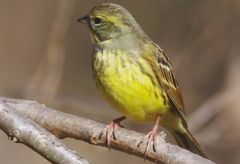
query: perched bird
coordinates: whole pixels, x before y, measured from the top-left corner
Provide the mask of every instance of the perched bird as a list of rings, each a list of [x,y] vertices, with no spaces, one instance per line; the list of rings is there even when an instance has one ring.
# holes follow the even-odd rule
[[[110,135],[114,135],[114,132],[118,126],[121,126],[119,122],[127,118],[136,122],[142,122],[157,121],[152,130],[143,138],[139,144],[144,140],[148,139],[145,156],[149,148],[150,143],[153,141],[153,145],[154,151],[156,146],[156,137],[158,134],[158,125],[162,126],[169,131],[173,135],[180,147],[182,147],[207,159],[207,156],[188,129],[184,108],[183,98],[172,66],[168,58],[161,48],[156,44],[147,36],[133,17],[127,10],[119,5],[110,3],[104,3],[93,8],[89,14],[77,20],[87,25],[90,31],[90,34],[93,44],[92,69],[94,78],[98,89],[107,102],[123,116],[114,120],[103,129],[102,134],[106,132],[108,146],[110,146]]]

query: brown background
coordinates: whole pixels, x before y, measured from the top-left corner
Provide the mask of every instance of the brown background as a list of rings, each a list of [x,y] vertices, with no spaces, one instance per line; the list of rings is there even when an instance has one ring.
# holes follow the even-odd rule
[[[234,0],[191,1],[181,0],[134,0],[130,1],[111,1],[121,5],[129,10],[143,29],[168,55],[173,63],[184,98],[189,126],[199,142],[213,161],[219,163],[238,163],[240,159],[240,134],[239,130],[240,118],[240,34],[240,1]],[[91,73],[91,58],[92,48],[87,27],[75,21],[80,17],[85,15],[95,6],[105,1],[67,0],[44,0],[40,1],[22,0],[0,0],[0,96],[14,98],[32,99],[51,107],[66,112],[108,123],[113,119],[120,116],[116,111],[110,108],[97,92]],[[131,156],[124,153],[95,146],[71,139],[65,139],[66,142],[94,163],[144,163],[143,159]],[[0,164],[16,163],[23,164],[27,163],[44,164],[49,162],[22,144],[16,144],[9,140],[4,132],[0,131]],[[127,128],[146,133],[151,129],[153,123],[138,124],[127,120],[122,124]],[[168,133],[167,142],[176,143]]]

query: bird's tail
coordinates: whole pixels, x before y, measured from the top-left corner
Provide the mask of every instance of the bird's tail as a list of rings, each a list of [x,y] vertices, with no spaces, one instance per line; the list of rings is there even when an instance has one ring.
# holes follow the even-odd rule
[[[208,159],[208,158],[205,152],[204,151],[197,142],[196,140],[191,133],[187,128],[186,129],[185,127],[186,133],[181,133],[176,131],[172,132],[172,134],[175,139],[180,147],[184,148],[192,152],[193,153],[197,154],[207,159]]]

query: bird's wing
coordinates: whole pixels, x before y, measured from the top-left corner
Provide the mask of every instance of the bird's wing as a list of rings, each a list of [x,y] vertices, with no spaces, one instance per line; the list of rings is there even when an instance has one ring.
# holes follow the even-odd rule
[[[182,94],[177,81],[173,68],[170,61],[163,51],[159,46],[154,43],[153,43],[154,45],[157,49],[156,57],[157,59],[159,71],[158,77],[160,85],[164,88],[165,91],[172,101],[178,110],[185,122],[186,119],[186,115],[184,109],[184,104]]]

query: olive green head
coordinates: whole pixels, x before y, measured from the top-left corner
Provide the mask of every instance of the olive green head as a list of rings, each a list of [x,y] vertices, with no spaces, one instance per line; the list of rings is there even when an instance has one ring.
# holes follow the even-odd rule
[[[142,29],[140,27],[129,12],[124,8],[119,5],[110,3],[105,3],[100,5],[93,8],[90,12],[91,13],[77,20],[82,23],[87,24],[90,30],[91,37],[93,42],[95,43],[99,43],[108,40],[116,38],[118,38],[123,35],[125,35],[131,33],[135,33],[135,31],[137,31],[141,33],[143,33]]]

